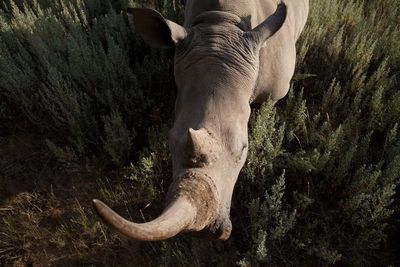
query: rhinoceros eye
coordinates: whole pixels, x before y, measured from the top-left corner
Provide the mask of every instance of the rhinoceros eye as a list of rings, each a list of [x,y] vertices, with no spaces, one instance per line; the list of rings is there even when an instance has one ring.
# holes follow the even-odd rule
[[[247,143],[244,143],[242,147],[241,152],[240,159],[242,159],[244,155],[244,153],[247,147],[248,147]]]
[[[236,158],[236,162],[238,162],[242,160],[244,156],[247,146],[248,146],[246,141],[244,139],[240,138],[238,138],[235,143],[236,143],[234,147],[235,147],[233,151],[234,154]]]

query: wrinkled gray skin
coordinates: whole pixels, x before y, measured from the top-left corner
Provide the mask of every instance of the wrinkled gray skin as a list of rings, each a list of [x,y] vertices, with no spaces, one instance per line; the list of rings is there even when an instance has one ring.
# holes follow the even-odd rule
[[[147,43],[159,48],[175,47],[175,78],[178,92],[175,108],[176,119],[169,136],[170,146],[172,156],[174,181],[170,188],[167,198],[169,204],[161,217],[147,224],[137,224],[125,221],[101,202],[95,199],[95,207],[104,220],[124,234],[134,239],[149,240],[156,240],[168,238],[182,231],[201,231],[210,233],[223,240],[229,238],[232,226],[229,217],[232,192],[239,173],[246,160],[248,144],[248,122],[250,114],[250,103],[260,103],[270,96],[275,102],[287,94],[290,82],[294,72],[296,55],[295,44],[305,24],[308,13],[308,0],[287,0],[278,6],[277,0],[187,0],[185,10],[185,21],[183,27],[163,18],[158,12],[148,9],[130,9],[138,30]]]

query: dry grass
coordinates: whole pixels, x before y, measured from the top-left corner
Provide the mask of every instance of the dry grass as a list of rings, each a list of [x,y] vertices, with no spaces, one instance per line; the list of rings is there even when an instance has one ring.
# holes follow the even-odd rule
[[[104,199],[120,213],[129,219],[139,222],[149,221],[159,214],[164,204],[158,201],[163,198],[168,184],[150,185],[145,181],[134,180],[132,166],[127,168],[121,173],[106,172],[99,167],[88,163],[78,167],[74,167],[73,171],[46,157],[35,157],[31,156],[45,142],[34,131],[20,126],[12,133],[2,134],[0,147],[2,151],[0,158],[0,224],[0,266],[133,266],[172,266],[200,266],[200,262],[191,257],[206,258],[215,253],[220,253],[228,257],[228,253],[223,253],[222,243],[182,236],[166,242],[151,243],[131,241],[121,237],[101,222],[92,207],[91,199],[95,197]],[[229,256],[232,265],[237,258]]]

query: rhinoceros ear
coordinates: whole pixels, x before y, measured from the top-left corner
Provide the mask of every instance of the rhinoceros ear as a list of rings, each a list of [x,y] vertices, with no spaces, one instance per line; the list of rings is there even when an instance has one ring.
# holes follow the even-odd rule
[[[266,40],[272,36],[281,28],[285,21],[287,16],[287,9],[286,4],[282,3],[280,4],[279,4],[275,13],[270,16],[264,21],[256,27],[250,32],[250,35],[258,44],[263,45]]]
[[[160,13],[155,10],[146,8],[127,8],[127,15],[133,15],[133,17],[136,28],[143,38],[145,42],[152,46],[160,48],[169,48],[174,46],[180,41],[184,39],[187,35],[185,28],[175,23],[164,18]]]

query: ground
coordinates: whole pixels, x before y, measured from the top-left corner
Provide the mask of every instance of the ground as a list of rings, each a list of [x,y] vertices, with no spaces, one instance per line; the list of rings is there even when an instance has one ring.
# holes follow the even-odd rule
[[[21,124],[14,127],[3,127],[0,138],[0,235],[0,262],[2,266],[70,266],[74,263],[97,265],[96,261],[101,260],[105,255],[99,256],[103,252],[102,245],[108,242],[104,233],[104,227],[96,218],[91,205],[91,199],[101,196],[100,191],[105,189],[106,185],[98,179],[106,176],[105,171],[90,164],[82,166],[64,166],[56,161],[48,152],[43,136],[27,125]],[[112,238],[118,239],[118,235],[112,235]],[[13,130],[7,133],[4,128]],[[111,177],[113,173],[107,173]]]
[[[129,179],[129,167],[117,173],[99,160],[95,162],[88,160],[80,164],[63,165],[54,158],[48,150],[43,135],[28,124],[22,123],[12,127],[4,123],[0,131],[0,266],[132,266],[132,261],[137,266],[157,266],[161,264],[177,266],[189,266],[196,261],[190,258],[197,254],[199,258],[210,259],[209,255],[224,251],[231,255],[230,246],[218,241],[206,240],[183,235],[168,241],[152,243],[131,241],[119,235],[100,221],[92,206],[92,198],[99,198],[104,200],[120,213],[137,222],[142,222],[150,220],[159,214],[164,205],[156,199],[163,199],[168,185],[151,186],[159,191],[148,191],[145,185]],[[237,259],[229,255],[229,261],[233,264]]]

